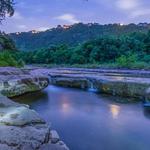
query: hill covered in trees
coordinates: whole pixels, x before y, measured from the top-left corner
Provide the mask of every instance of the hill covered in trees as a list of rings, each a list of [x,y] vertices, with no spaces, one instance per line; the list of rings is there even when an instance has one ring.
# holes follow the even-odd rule
[[[127,35],[124,34],[119,36],[105,35],[105,36],[90,40],[87,41],[82,44],[75,46],[69,46],[65,44],[62,44],[54,46],[50,46],[49,48],[45,48],[33,51],[23,51],[19,52],[16,56],[16,59],[22,58],[27,64],[53,64],[60,65],[64,64],[65,66],[72,65],[90,65],[99,67],[100,66],[106,64],[107,66],[111,64],[111,68],[114,64],[115,67],[136,68],[150,68],[150,31],[147,33],[135,32]]]
[[[86,41],[99,38],[103,36],[112,35],[118,36],[122,35],[126,35],[135,32],[141,32],[146,33],[150,28],[150,24],[145,23],[135,24],[124,25],[120,24],[115,24],[101,25],[96,23],[82,24],[84,23],[79,23],[69,26],[66,25],[62,26],[59,25],[55,28],[53,28],[43,32],[39,32],[34,30],[29,32],[14,33],[10,34],[9,34],[16,44],[17,48],[20,50],[31,51],[41,49],[46,49],[52,46],[63,44],[65,44],[71,46],[76,46]]]

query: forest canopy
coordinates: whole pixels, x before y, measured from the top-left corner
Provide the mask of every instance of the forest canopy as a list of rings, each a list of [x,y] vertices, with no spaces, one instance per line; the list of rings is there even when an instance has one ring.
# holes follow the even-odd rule
[[[117,65],[118,67],[135,68],[141,68],[150,67],[150,31],[147,33],[143,33],[139,32],[131,33],[130,35],[110,36],[109,35],[94,39],[83,43],[76,46],[69,46],[65,44],[58,45],[54,46],[50,46],[49,48],[38,49],[40,50],[25,52],[27,51],[22,51],[16,56],[18,59],[21,58],[28,64],[44,64],[71,65],[80,64],[78,65],[96,64],[96,66],[98,66],[102,64],[106,64]]]
[[[15,41],[16,45],[19,50],[31,51],[44,48],[45,49],[49,48],[50,46],[64,44],[71,46],[71,47],[93,39],[96,39],[100,37],[113,35],[116,36],[127,35],[134,32],[138,32],[147,33],[150,28],[150,24],[146,23],[132,24],[125,25],[115,24],[109,24],[103,25],[96,23],[90,23],[86,24],[82,23],[76,23],[78,24],[70,25],[65,25],[63,26],[59,25],[55,28],[49,29],[45,31],[41,32],[34,30],[33,30],[29,32],[19,32],[10,34],[10,37]]]

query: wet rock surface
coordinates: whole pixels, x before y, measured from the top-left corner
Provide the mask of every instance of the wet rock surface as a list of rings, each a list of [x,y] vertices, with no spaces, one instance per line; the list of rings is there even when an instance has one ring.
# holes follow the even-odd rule
[[[40,68],[31,71],[31,74],[41,74],[49,76],[51,84],[68,87],[80,88],[85,89],[91,88],[91,87],[97,90],[98,92],[113,95],[119,95],[117,96],[136,98],[141,100],[146,98],[150,100],[150,94],[147,94],[150,92],[147,92],[150,87],[150,71],[138,70],[118,70],[98,69],[88,69],[68,68],[60,68],[44,69]]]
[[[32,75],[27,71],[15,68],[5,67],[7,68],[0,68],[0,93],[5,96],[10,97],[21,95],[29,92],[33,92],[36,91],[41,90],[46,87],[48,86],[49,82],[47,77],[38,75]]]
[[[12,101],[6,97],[5,96],[11,97],[20,95],[29,92],[37,91],[47,87],[48,83],[49,83],[48,78],[42,75],[32,75],[27,71],[14,68],[0,68],[0,150],[68,150],[67,146],[62,142],[60,140],[58,135],[56,131],[51,132],[50,128],[40,116],[33,110],[29,109],[29,105],[20,104]]]

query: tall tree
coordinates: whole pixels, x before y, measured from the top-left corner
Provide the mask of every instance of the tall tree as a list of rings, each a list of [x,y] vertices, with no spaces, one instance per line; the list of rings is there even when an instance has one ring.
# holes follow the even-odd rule
[[[0,0],[0,23],[4,18],[5,20],[6,15],[12,16],[14,13],[14,7],[13,9],[14,4],[14,0]]]

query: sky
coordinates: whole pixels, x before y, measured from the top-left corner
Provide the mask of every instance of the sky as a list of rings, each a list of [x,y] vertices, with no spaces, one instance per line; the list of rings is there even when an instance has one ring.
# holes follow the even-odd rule
[[[72,24],[81,22],[86,23],[94,23],[94,22],[102,24],[116,23],[127,24],[129,23],[150,22],[150,0],[15,0],[15,13],[13,17],[8,17],[4,20],[0,26],[0,30],[4,31],[7,33],[35,30],[43,31],[49,28],[56,27],[57,25]]]

